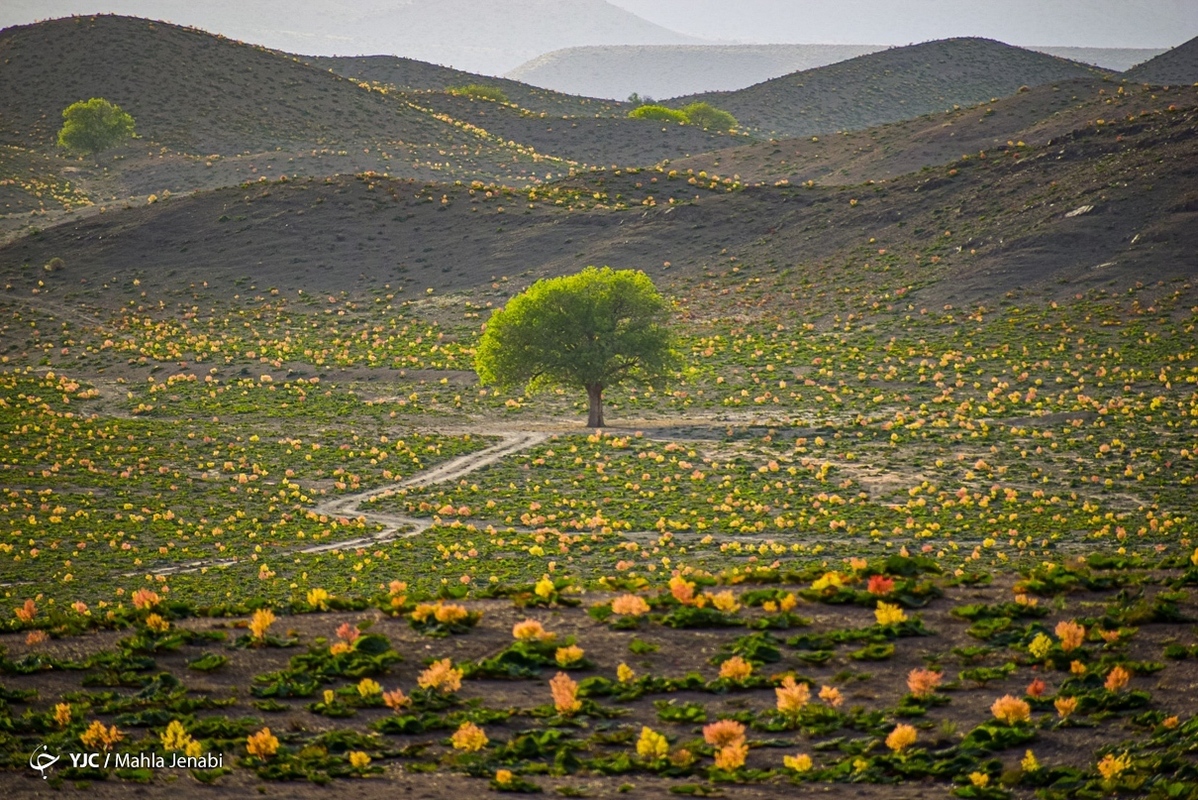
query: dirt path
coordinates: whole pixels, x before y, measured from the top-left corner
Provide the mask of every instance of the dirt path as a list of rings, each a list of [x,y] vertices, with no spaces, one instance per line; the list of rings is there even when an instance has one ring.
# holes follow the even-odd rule
[[[365,536],[339,540],[303,548],[281,551],[279,555],[295,553],[313,554],[374,545],[394,538],[416,536],[433,526],[431,519],[361,509],[361,505],[373,498],[404,487],[423,487],[457,479],[497,462],[507,456],[541,443],[549,437],[548,433],[521,430],[497,432],[502,441],[490,447],[452,459],[394,484],[360,493],[326,500],[313,509],[316,513],[338,519],[360,519],[381,526],[381,530]],[[153,575],[169,575],[195,572],[205,568],[219,568],[239,563],[237,559],[206,559],[150,570]]]

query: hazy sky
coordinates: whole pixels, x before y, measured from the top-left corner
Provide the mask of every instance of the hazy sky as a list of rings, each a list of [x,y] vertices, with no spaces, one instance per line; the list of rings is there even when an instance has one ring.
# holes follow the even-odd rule
[[[707,38],[762,43],[863,43],[899,45],[953,36],[985,36],[1012,44],[1105,47],[1173,47],[1198,35],[1198,0],[608,0],[614,4],[679,32]]]

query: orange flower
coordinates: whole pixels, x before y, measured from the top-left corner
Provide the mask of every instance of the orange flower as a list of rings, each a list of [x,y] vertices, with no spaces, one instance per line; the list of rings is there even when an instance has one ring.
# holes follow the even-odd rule
[[[540,622],[532,619],[527,619],[514,625],[512,632],[513,637],[518,640],[525,641],[537,640],[544,641],[548,641],[555,638],[555,634],[545,630]]]
[[[259,609],[254,612],[249,623],[249,628],[252,637],[256,642],[260,643],[264,642],[268,631],[271,625],[276,621],[276,617],[272,610],[268,609]]]
[[[24,603],[22,607],[14,609],[14,613],[19,620],[24,623],[28,623],[32,621],[35,615],[37,610],[35,602],[31,599],[27,599]]]
[[[749,748],[743,739],[720,748],[715,754],[715,766],[722,770],[733,771],[743,766],[746,760]]]
[[[895,728],[886,738],[885,742],[886,746],[896,753],[900,753],[905,749],[915,743],[917,739],[917,731],[913,726],[905,724],[899,724]]]
[[[571,716],[579,711],[583,705],[577,698],[578,684],[562,671],[549,681],[555,708],[562,715]]]
[[[871,594],[879,596],[884,596],[889,594],[894,589],[895,581],[883,575],[877,574],[870,577],[867,586],[867,591]]]
[[[1126,686],[1132,676],[1131,672],[1117,664],[1110,672],[1107,677],[1104,685],[1107,691],[1116,692]]]
[[[753,668],[751,664],[739,656],[733,656],[721,664],[719,675],[720,678],[732,681],[742,681],[751,675]]]
[[[934,694],[937,687],[941,684],[943,673],[920,668],[910,671],[907,680],[907,684],[911,694],[918,698],[925,698],[930,697]]]
[[[992,704],[991,709],[993,716],[997,719],[1009,725],[1029,721],[1031,714],[1031,709],[1027,702],[1009,695],[1004,695]]]
[[[268,727],[247,737],[247,753],[264,761],[277,753],[279,742]]]
[[[789,716],[797,715],[810,700],[810,689],[806,683],[797,683],[793,675],[787,675],[783,680],[781,686],[776,687],[776,706],[778,711]]]
[[[1054,631],[1060,640],[1062,650],[1068,652],[1078,648],[1083,644],[1085,636],[1085,627],[1071,620],[1059,622]]]
[[[611,608],[614,614],[624,616],[629,616],[638,617],[650,612],[650,608],[647,602],[640,596],[633,594],[625,594],[614,599],[611,604]]]
[[[406,696],[402,689],[397,688],[393,691],[384,693],[382,697],[386,706],[397,713],[407,706],[411,704],[411,699]]]
[[[160,598],[158,594],[151,590],[142,588],[133,592],[132,596],[132,600],[134,607],[140,610],[154,607],[160,602]]]
[[[729,719],[725,719],[706,725],[703,729],[704,738],[707,744],[717,748],[721,748],[745,740],[745,726],[738,721]]]
[[[1086,674],[1088,669],[1085,663],[1079,660],[1073,660],[1070,664],[1070,671],[1072,674],[1080,676]]]
[[[1042,680],[1036,677],[1028,686],[1025,691],[1028,696],[1035,698],[1039,698],[1044,694],[1047,689],[1047,684]]]
[[[555,661],[561,667],[566,667],[578,663],[583,659],[585,651],[580,647],[576,645],[571,645],[566,647],[557,648],[555,654]]]
[[[446,658],[433,663],[418,676],[417,682],[420,687],[429,690],[437,690],[444,694],[450,694],[460,689],[463,675],[462,671],[454,668],[450,659]]]
[[[360,634],[359,628],[347,622],[342,624],[336,629],[336,634],[338,638],[351,645],[359,638]]]
[[[1059,697],[1054,701],[1054,705],[1061,719],[1065,719],[1075,712],[1079,701],[1074,697]]]
[[[838,708],[843,702],[843,697],[839,689],[829,686],[823,686],[819,693],[819,698],[833,708]]]
[[[1109,753],[1097,764],[1097,769],[1105,781],[1111,781],[1131,766],[1131,761],[1130,757],[1126,752],[1117,757]]]
[[[473,723],[466,721],[460,726],[451,737],[451,742],[454,749],[461,750],[465,752],[475,752],[485,747],[489,740],[484,731]]]
[[[676,575],[669,580],[669,587],[672,595],[676,601],[684,605],[689,605],[694,601],[695,595],[694,591],[695,584],[687,581],[680,576]]]
[[[106,751],[118,742],[123,740],[124,736],[115,725],[109,728],[104,726],[99,720],[94,720],[85,732],[80,735],[81,742],[86,746],[93,749],[100,748]]]

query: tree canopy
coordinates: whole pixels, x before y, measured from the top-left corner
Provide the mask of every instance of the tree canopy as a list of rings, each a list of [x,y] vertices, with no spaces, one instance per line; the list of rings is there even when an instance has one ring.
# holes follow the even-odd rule
[[[577,274],[538,281],[492,314],[476,352],[475,363],[481,382],[505,387],[524,386],[532,390],[555,384],[586,389],[589,402],[588,427],[604,426],[602,395],[604,388],[624,382],[647,382],[664,376],[675,363],[674,339],[668,324],[669,306],[645,272],[589,267]]]
[[[62,113],[64,123],[58,134],[58,144],[65,148],[94,155],[134,136],[134,119],[118,106],[102,98],[92,98],[86,101],[80,101],[70,105]]]

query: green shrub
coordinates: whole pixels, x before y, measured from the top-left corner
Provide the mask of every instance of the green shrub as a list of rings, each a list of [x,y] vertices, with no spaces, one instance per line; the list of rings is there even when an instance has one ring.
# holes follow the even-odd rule
[[[466,96],[475,99],[480,99],[503,103],[508,103],[509,99],[503,90],[496,86],[492,86],[481,84],[472,84],[458,87],[450,87],[447,91],[452,94]]]
[[[709,130],[722,131],[730,131],[736,128],[738,123],[733,115],[725,111],[716,108],[705,102],[690,104],[683,108],[682,112],[690,123]]]
[[[134,136],[134,119],[118,106],[102,98],[92,98],[86,101],[75,102],[62,111],[64,123],[58,134],[58,143],[61,147],[93,155],[117,145]]]
[[[637,119],[642,119],[671,122],[684,125],[690,121],[684,112],[658,105],[643,105],[630,112],[629,117]]]

